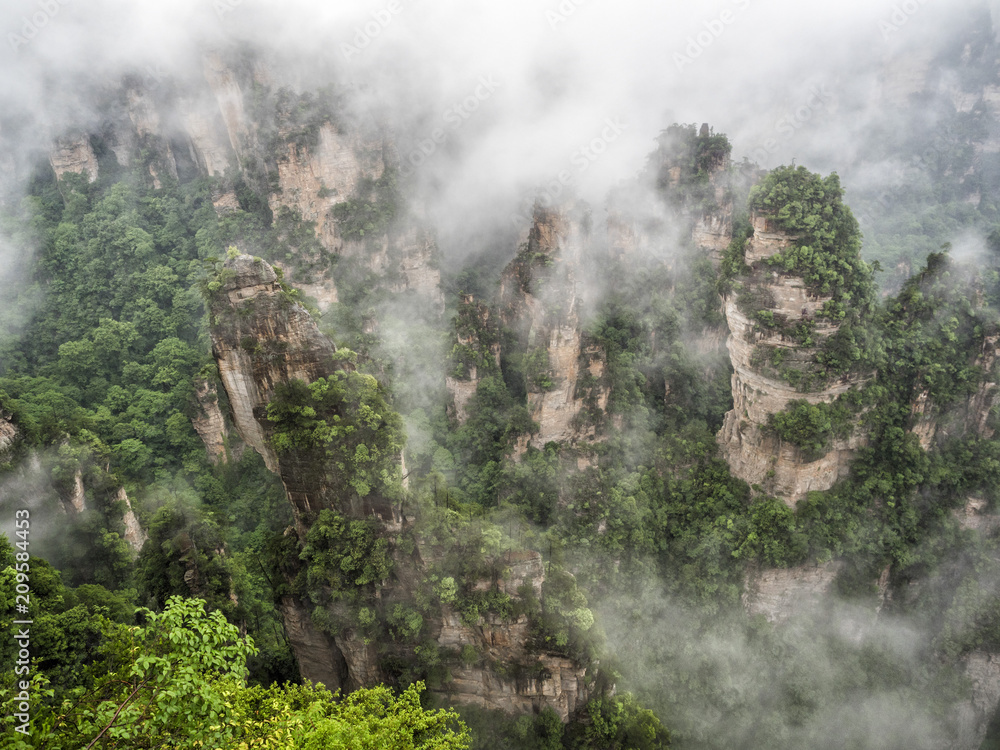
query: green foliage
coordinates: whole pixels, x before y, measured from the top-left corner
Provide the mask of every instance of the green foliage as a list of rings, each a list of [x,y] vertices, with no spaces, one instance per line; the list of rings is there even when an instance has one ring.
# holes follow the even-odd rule
[[[306,564],[303,571],[305,588],[314,603],[323,606],[332,601],[343,599],[355,605],[372,599],[377,589],[389,578],[393,567],[388,540],[377,535],[378,525],[372,520],[349,520],[340,514],[327,509],[321,511],[309,529],[300,558]],[[403,611],[395,617],[409,629],[414,624]]]
[[[515,717],[500,711],[492,711],[472,706],[462,706],[458,710],[463,720],[469,728],[472,739],[471,750],[561,750],[565,747],[564,740],[565,727],[557,714],[549,707],[534,715],[524,715]]]
[[[29,444],[45,444],[89,430],[109,449],[114,471],[126,478],[148,478],[153,472],[185,463],[189,456],[175,444],[197,437],[177,417],[191,415],[193,376],[209,356],[205,340],[199,337],[200,303],[192,288],[199,273],[197,233],[216,221],[209,191],[203,183],[151,191],[123,182],[106,187],[71,181],[64,188],[67,198],[61,206],[42,204],[32,195],[3,220],[6,230],[27,234],[40,249],[32,278],[48,289],[46,302],[23,332],[16,357],[0,357],[0,399],[23,425]]]
[[[298,150],[304,150],[314,154],[318,145],[320,128],[326,124],[333,124],[339,132],[340,128],[338,118],[343,109],[343,96],[330,86],[314,94],[310,92],[297,93],[288,88],[281,88],[274,94],[275,123],[279,130],[286,133],[285,142],[293,146]]]
[[[150,519],[147,528],[149,542],[143,548],[136,563],[136,578],[141,599],[154,607],[162,607],[171,597],[195,595],[208,601],[211,607],[233,614],[233,604],[230,598],[232,587],[230,565],[224,553],[224,541],[222,531],[212,517],[199,508],[194,499],[187,493],[178,496],[166,489],[167,500]]]
[[[467,378],[474,370],[479,378],[497,372],[497,365],[495,351],[500,342],[500,332],[494,318],[486,307],[469,299],[462,301],[452,322],[454,333],[456,340],[450,353],[451,362],[453,366],[450,376],[461,379]]]
[[[136,629],[104,623],[110,643],[104,649],[115,656],[108,672],[94,681],[93,687],[78,689],[74,697],[63,704],[40,706],[31,725],[33,747],[57,750],[90,746],[99,748],[127,746],[136,748],[169,746],[197,748],[204,742],[221,743],[233,738],[237,730],[230,722],[231,710],[225,696],[225,687],[242,681],[246,676],[245,664],[247,656],[255,651],[251,641],[242,639],[237,628],[227,623],[219,611],[206,615],[203,601],[172,598],[162,614],[141,609],[147,624]]]
[[[254,643],[225,621],[220,612],[205,613],[204,602],[174,597],[161,614],[141,609],[146,623],[130,629],[98,618],[109,640],[103,648],[111,658],[92,686],[78,688],[63,704],[44,700],[33,707],[30,744],[15,738],[13,747],[67,750],[83,747],[178,748],[223,747],[242,748],[255,747],[287,750],[291,748],[364,747],[410,750],[418,748],[467,748],[467,732],[453,711],[425,711],[419,702],[423,684],[412,685],[397,697],[384,687],[356,691],[341,701],[322,688],[294,686],[248,687],[245,682],[247,658],[255,653]],[[41,693],[46,681],[40,678],[35,685],[36,696]]]
[[[684,125],[675,124],[662,131],[658,139],[658,149],[654,154],[654,165],[658,167],[655,177],[657,188],[671,200],[678,204],[687,201],[708,208],[714,204],[714,191],[709,181],[710,176],[727,165],[732,147],[726,135],[716,134],[709,128],[698,129],[694,124]]]
[[[372,493],[387,498],[399,497],[401,476],[398,458],[404,442],[402,419],[387,404],[383,389],[374,377],[351,370],[339,370],[329,377],[319,379],[308,385],[298,380],[276,385],[275,395],[267,407],[267,419],[273,425],[270,440],[279,453],[300,452],[307,456],[323,456],[335,469],[330,480],[337,493],[346,500],[353,494],[363,498]]]
[[[579,725],[570,740],[569,747],[582,750],[659,750],[670,747],[670,734],[653,712],[640,706],[632,695],[626,694],[610,698],[592,699],[586,706],[589,723]]]
[[[356,241],[379,236],[388,230],[397,216],[400,209],[400,198],[397,186],[397,176],[394,170],[386,168],[380,177],[374,180],[365,176],[359,179],[355,194],[344,202],[335,204],[331,210],[332,217],[336,220],[340,235],[347,240]]]
[[[528,389],[533,392],[541,392],[552,390],[556,385],[552,378],[552,373],[549,362],[548,349],[544,347],[539,347],[528,352],[525,356],[523,363],[527,379]]]
[[[850,403],[852,399],[842,396],[833,402],[813,404],[805,400],[795,400],[788,403],[783,411],[768,416],[768,428],[782,440],[790,443],[801,449],[805,461],[817,460],[827,452],[832,439],[846,437],[852,426],[852,422],[858,407]]]
[[[312,711],[309,718],[317,723],[300,746],[304,750],[322,750],[333,747],[354,748],[388,748],[392,750],[460,750],[468,747],[468,735],[453,711],[423,711],[420,702],[421,682],[409,687],[397,699],[385,686],[353,692],[342,703],[322,705],[322,709]]]
[[[823,311],[823,316],[839,321],[849,307],[861,310],[871,307],[874,299],[874,288],[871,269],[860,258],[861,236],[857,222],[842,200],[843,191],[836,173],[823,178],[801,167],[781,167],[770,172],[750,193],[748,204],[751,210],[763,214],[783,231],[796,237],[793,246],[765,260],[769,266],[800,275],[814,293],[832,296],[833,300]]]

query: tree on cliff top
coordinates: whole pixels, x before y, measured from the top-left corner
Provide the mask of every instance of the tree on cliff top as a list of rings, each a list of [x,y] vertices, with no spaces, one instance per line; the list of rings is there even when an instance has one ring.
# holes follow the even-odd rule
[[[835,320],[843,319],[848,306],[862,312],[871,308],[875,300],[873,269],[860,258],[861,232],[857,221],[843,201],[843,191],[837,173],[832,173],[824,178],[800,166],[783,166],[772,171],[750,192],[748,203],[750,211],[766,215],[780,230],[794,236],[796,240],[791,247],[767,259],[766,264],[801,276],[813,292],[834,298],[824,310],[824,315]]]

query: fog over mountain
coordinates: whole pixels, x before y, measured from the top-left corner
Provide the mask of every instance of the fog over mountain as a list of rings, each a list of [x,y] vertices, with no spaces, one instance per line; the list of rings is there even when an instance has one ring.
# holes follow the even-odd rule
[[[708,122],[734,142],[734,158],[748,157],[767,167],[796,160],[818,170],[848,167],[861,156],[856,151],[865,127],[890,115],[879,88],[950,43],[952,32],[965,27],[978,3],[856,1],[820,4],[749,0],[679,4],[639,2],[624,5],[566,0],[560,3],[346,2],[324,7],[307,1],[279,5],[249,0],[185,1],[166,6],[109,2],[36,2],[13,0],[2,8],[4,114],[23,146],[44,147],[51,136],[94,117],[91,92],[127,72],[154,84],[199,75],[201,53],[228,45],[245,44],[263,51],[278,75],[304,89],[335,80],[368,91],[367,103],[398,130],[403,160],[439,127],[449,136],[419,171],[430,201],[481,213],[510,198],[511,191],[545,185],[567,170],[580,191],[598,202],[609,186],[636,173],[660,130],[671,122]],[[583,149],[604,137],[607,151],[580,156]]]
[[[424,683],[426,705],[459,707],[475,748],[978,748],[1000,747],[1000,516],[1000,0],[699,0],[695,2],[568,0],[288,0],[179,0],[170,4],[105,0],[6,0],[0,8],[0,511],[0,528],[15,542],[14,508],[30,507],[45,626],[88,645],[79,665],[56,639],[37,643],[60,699],[86,694],[99,718],[133,697],[85,691],[132,679],[96,657],[123,644],[138,605],[161,613],[174,596],[201,598],[261,646],[247,666],[253,685],[307,679],[343,691]],[[92,716],[73,727],[39,698],[68,748],[104,732]],[[237,747],[272,718],[242,713],[220,746]],[[148,742],[188,741],[201,727],[149,728]],[[107,611],[121,631],[97,632]],[[0,545],[0,571],[16,550]],[[150,718],[133,703],[137,728]]]

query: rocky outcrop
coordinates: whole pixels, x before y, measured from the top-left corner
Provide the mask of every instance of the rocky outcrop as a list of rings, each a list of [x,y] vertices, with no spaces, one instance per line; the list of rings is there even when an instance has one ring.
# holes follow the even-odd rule
[[[334,205],[345,202],[354,196],[362,178],[377,179],[384,170],[381,141],[369,141],[359,136],[342,133],[334,124],[327,122],[319,126],[314,147],[301,146],[293,142],[287,144],[285,153],[277,155],[279,191],[271,195],[271,207],[276,213],[282,206],[296,210],[304,220],[315,222],[317,235],[325,247],[336,250],[343,242],[336,231],[336,222],[331,220],[330,211]]]
[[[209,460],[213,464],[217,464],[226,460],[227,429],[223,415],[218,403],[218,393],[215,384],[203,378],[195,382],[195,395],[198,405],[198,412],[192,419],[192,425],[205,445]]]
[[[987,439],[992,438],[995,433],[993,413],[998,393],[997,363],[1000,358],[1000,336],[993,334],[985,337],[980,351],[976,354],[974,366],[982,372],[982,380],[974,391],[959,403],[943,411],[934,402],[928,389],[921,389],[912,400],[911,419],[909,431],[917,436],[923,449],[928,450],[939,440],[964,435]]]
[[[582,325],[579,281],[583,263],[590,259],[591,238],[589,213],[581,205],[552,209],[536,206],[528,241],[502,275],[500,295],[502,315],[505,323],[516,331],[526,351],[524,356],[528,406],[538,430],[520,442],[521,451],[530,446],[541,448],[550,441],[566,444],[597,439],[610,393],[604,381],[604,360],[602,350],[586,341]]]
[[[185,102],[183,106],[183,125],[190,139],[192,158],[204,173],[210,176],[222,176],[233,161],[234,153],[228,142],[228,137],[218,115],[205,108],[202,103]]]
[[[511,713],[536,713],[545,707],[552,708],[565,723],[573,712],[589,699],[592,682],[585,667],[565,657],[544,653],[531,653],[528,648],[531,638],[529,617],[522,614],[509,619],[486,615],[473,625],[468,624],[451,607],[443,605],[440,623],[435,623],[437,643],[444,649],[460,650],[471,644],[477,654],[477,663],[456,667],[446,691],[452,702],[501,710]],[[504,593],[516,600],[522,586],[530,585],[536,596],[540,596],[545,577],[541,556],[533,551],[507,552],[500,563],[506,574],[495,583],[487,580],[480,581],[475,588],[484,591],[495,585]],[[504,665],[502,675],[498,673],[497,665]]]
[[[209,283],[213,349],[238,430],[281,478],[296,518],[298,540],[305,538],[318,510],[331,507],[354,519],[373,520],[393,557],[393,575],[377,586],[377,600],[385,602],[410,601],[440,552],[435,542],[423,547],[412,531],[414,518],[404,518],[400,506],[368,496],[357,505],[336,496],[333,463],[318,455],[292,450],[277,454],[270,446],[266,408],[279,384],[298,379],[310,383],[337,371],[334,345],[321,334],[307,311],[290,298],[271,266],[248,255],[229,257],[218,277]],[[519,712],[550,706],[565,718],[590,696],[587,666],[544,650],[528,653],[530,621],[523,615],[504,618],[485,613],[472,620],[460,617],[445,603],[420,627],[443,648],[466,652],[467,645],[483,658],[476,664],[464,663],[452,671],[452,679],[441,691],[454,701]],[[348,625],[325,632],[312,617],[325,605],[310,604],[291,594],[280,602],[286,628],[304,677],[334,688],[352,689],[385,681],[385,658],[406,662],[413,659],[412,643],[376,643]],[[497,575],[474,585],[472,591],[486,591],[495,586],[515,600],[527,586],[540,595],[544,573],[538,552],[512,551],[486,562]],[[331,616],[338,605],[334,600],[324,613]]]
[[[797,612],[806,611],[821,605],[832,592],[834,582],[842,567],[840,562],[830,562],[823,564],[777,569],[752,569],[747,573],[742,601],[745,609],[752,616],[762,615],[768,622],[779,623],[787,619]]]
[[[262,260],[248,255],[240,255],[226,261],[211,304],[213,352],[230,402],[235,425],[245,442],[259,452],[270,470],[279,472],[278,459],[265,434],[264,426],[266,406],[273,396],[275,385],[297,379],[309,383],[334,371],[333,358],[337,347],[321,333],[311,315],[283,289],[273,268]],[[302,498],[308,508],[308,499]]]
[[[732,382],[734,409],[728,412],[717,439],[734,475],[784,499],[792,507],[810,491],[826,490],[848,473],[850,461],[866,439],[857,428],[846,437],[833,438],[823,456],[808,456],[797,446],[779,439],[768,427],[769,417],[785,409],[791,401],[804,400],[812,404],[828,403],[864,383],[862,377],[852,376],[828,383],[814,360],[817,347],[840,327],[818,315],[830,298],[814,294],[798,276],[766,269],[761,262],[791,245],[797,239],[780,231],[767,216],[753,216],[754,233],[745,250],[745,261],[752,271],[740,290],[727,296],[724,307],[730,331],[728,346],[734,371]],[[808,390],[792,387],[768,362],[781,361],[782,367],[798,371],[803,378],[818,377],[821,383]],[[792,325],[803,323],[815,323],[808,347],[787,332]],[[764,310],[782,325],[772,328],[762,326],[750,317]]]
[[[176,180],[178,176],[176,159],[169,141],[164,136],[164,131],[156,105],[144,89],[137,87],[131,87],[126,90],[127,113],[142,146],[151,151],[155,156],[149,163],[149,172],[155,188],[159,189],[162,185],[161,177],[169,177]]]
[[[307,607],[296,597],[288,595],[282,598],[279,607],[282,614],[285,631],[298,663],[301,676],[305,680],[324,685],[333,692],[347,687],[348,668],[343,655],[331,639],[313,624]]]
[[[411,229],[398,240],[401,258],[398,269],[404,282],[396,287],[396,292],[412,292],[422,296],[440,313],[444,311],[445,301],[441,285],[441,273],[438,266],[437,247],[429,232],[418,229]]]
[[[215,98],[231,146],[241,163],[245,162],[251,139],[250,125],[246,116],[243,93],[235,72],[218,53],[210,53],[203,60],[203,74]]]
[[[98,161],[90,142],[89,134],[81,133],[75,133],[57,139],[49,155],[49,161],[58,180],[66,173],[83,174],[89,183],[96,180],[98,175]]]
[[[732,238],[734,210],[730,144],[725,137],[715,135],[707,124],[703,124],[696,134],[693,128],[675,126],[660,136],[657,150],[651,155],[649,167],[656,180],[656,187],[685,226],[695,247],[707,255],[717,267]]]
[[[65,511],[71,516],[81,515],[87,508],[86,503],[86,494],[83,479],[83,474],[82,470],[78,468],[74,474],[71,486],[60,493]]]
[[[954,516],[962,528],[978,532],[989,536],[1000,527],[1000,517],[990,512],[989,504],[984,498],[970,497],[962,508],[952,512]]]
[[[0,462],[3,462],[10,453],[16,442],[20,433],[16,426],[6,417],[0,414]]]
[[[132,508],[131,503],[124,488],[119,488],[118,492],[117,499],[124,504],[125,510],[123,514],[123,521],[125,528],[124,539],[132,548],[135,553],[138,554],[148,539],[148,536],[140,524],[137,517]]]

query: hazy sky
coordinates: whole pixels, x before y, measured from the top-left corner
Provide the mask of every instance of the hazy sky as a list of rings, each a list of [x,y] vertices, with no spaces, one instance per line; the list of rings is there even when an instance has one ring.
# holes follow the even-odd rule
[[[610,184],[639,170],[657,132],[672,122],[708,122],[734,139],[734,157],[752,156],[766,166],[834,153],[849,155],[853,132],[873,113],[856,110],[858,101],[879,109],[878,80],[890,59],[908,50],[929,48],[971,3],[939,0],[842,0],[832,3],[755,0],[602,2],[598,0],[507,0],[500,2],[445,0],[353,0],[328,4],[310,0],[270,3],[259,0],[183,0],[169,4],[98,0],[7,0],[0,9],[2,44],[0,91],[6,112],[28,110],[37,124],[30,132],[43,137],[87,116],[87,83],[109,83],[126,68],[154,81],[170,76],[198,75],[202,49],[246,39],[272,53],[282,74],[306,86],[337,78],[363,85],[405,125],[414,142],[401,138],[404,159],[440,126],[448,137],[419,172],[449,194],[449,203],[486,202],[510,186],[545,184],[566,171],[588,196],[598,200]]]

